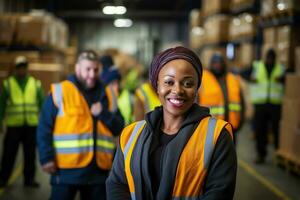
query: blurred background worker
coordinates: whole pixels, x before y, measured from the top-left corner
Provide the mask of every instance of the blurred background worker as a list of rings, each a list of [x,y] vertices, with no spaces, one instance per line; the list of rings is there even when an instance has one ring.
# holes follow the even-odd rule
[[[154,110],[154,108],[161,105],[161,104],[157,95],[157,93],[153,88],[149,82],[150,81],[145,81],[141,86],[137,88],[135,92],[134,109],[134,115],[135,121],[142,120],[144,119],[145,114],[153,110]],[[143,75],[143,79],[146,80],[148,79],[148,72],[149,71],[145,70]]]
[[[14,74],[8,77],[3,83],[3,91],[0,98],[0,123],[4,122],[4,123],[7,128],[3,146],[3,153],[1,162],[0,179],[0,187],[6,186],[13,169],[20,142],[23,146],[24,160],[24,186],[37,187],[40,185],[35,181],[35,176],[36,168],[35,164],[36,160],[36,128],[38,124],[38,116],[43,101],[44,95],[41,85],[41,82],[28,74],[28,62],[26,57],[22,56],[16,56],[14,64]]]
[[[51,174],[51,182],[52,188],[50,200],[69,200],[73,199],[79,190],[81,199],[106,199],[105,182],[112,164],[115,147],[113,137],[120,134],[124,124],[123,119],[119,111],[111,109],[110,105],[114,100],[110,99],[109,91],[99,80],[99,64],[97,55],[94,51],[88,50],[81,53],[78,57],[75,68],[75,75],[70,75],[67,80],[51,86],[51,93],[47,98],[43,107],[37,132],[38,144],[41,164],[44,171]]]
[[[128,73],[123,79],[122,90],[121,88],[120,94],[118,98],[118,106],[123,117],[125,122],[125,125],[128,125],[134,121],[133,109],[134,99],[134,93],[139,83],[139,72],[135,69],[131,69]]]
[[[210,63],[209,70],[204,70],[203,75],[202,82],[203,82],[199,90],[199,104],[210,108],[210,114],[217,118],[219,118],[229,122],[232,124],[234,132],[234,138],[236,142],[237,132],[242,125],[244,117],[244,103],[240,81],[239,77],[230,72],[228,72],[226,62],[221,54],[214,54],[211,59]]]
[[[265,162],[265,158],[267,154],[266,146],[268,141],[267,138],[269,125],[271,126],[274,137],[274,145],[276,150],[278,148],[279,130],[279,125],[281,113],[281,107],[283,96],[283,89],[284,77],[285,71],[283,66],[276,61],[276,54],[273,49],[269,49],[267,52],[264,60],[255,61],[253,64],[252,69],[250,80],[252,82],[251,87],[251,100],[254,105],[254,119],[253,117],[255,136],[256,134],[256,143],[257,157],[254,162],[258,164]]]

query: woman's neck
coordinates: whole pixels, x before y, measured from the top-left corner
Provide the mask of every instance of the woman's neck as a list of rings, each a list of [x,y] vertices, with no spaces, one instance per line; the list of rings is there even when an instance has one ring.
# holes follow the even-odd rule
[[[184,116],[176,116],[178,117],[170,116],[168,113],[167,116],[164,112],[163,118],[163,122],[161,126],[161,130],[165,133],[169,135],[171,135],[176,134],[179,130],[181,126],[184,119]]]

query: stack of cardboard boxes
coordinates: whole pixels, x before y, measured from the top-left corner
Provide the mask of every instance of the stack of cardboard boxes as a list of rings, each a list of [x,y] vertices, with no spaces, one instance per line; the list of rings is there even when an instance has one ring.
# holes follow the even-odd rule
[[[282,156],[286,159],[298,164],[299,167],[300,163],[300,97],[299,88],[300,74],[299,72],[295,74],[288,74],[286,78],[285,93],[282,110],[282,116],[280,126],[280,134],[279,147],[278,154]]]
[[[294,69],[295,65],[295,55],[294,57],[295,47],[300,44],[300,40],[299,36],[300,32],[300,28],[293,26],[285,25],[283,26],[265,28],[263,32],[264,41],[262,49],[262,57],[264,57],[267,50],[271,48],[273,48],[276,52],[278,56],[278,61],[282,64],[287,68],[292,69]]]
[[[68,28],[66,24],[61,20],[48,13],[40,12],[32,12],[27,14],[21,13],[0,15],[0,29],[6,31],[1,31],[0,36],[0,45],[17,45],[28,46],[45,47],[49,47],[57,49],[62,49],[67,47],[68,41]]]

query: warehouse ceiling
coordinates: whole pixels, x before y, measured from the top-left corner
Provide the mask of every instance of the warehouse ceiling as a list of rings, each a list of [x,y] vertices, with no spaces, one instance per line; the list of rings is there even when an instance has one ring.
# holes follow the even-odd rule
[[[106,16],[101,13],[101,9],[106,5],[122,5],[126,7],[127,11],[126,16],[137,18],[143,18],[170,17],[175,18],[182,17],[186,17],[190,10],[200,7],[200,0],[83,0],[48,0],[48,8],[56,13],[61,17],[70,18],[74,17],[79,18],[108,18],[112,16]]]

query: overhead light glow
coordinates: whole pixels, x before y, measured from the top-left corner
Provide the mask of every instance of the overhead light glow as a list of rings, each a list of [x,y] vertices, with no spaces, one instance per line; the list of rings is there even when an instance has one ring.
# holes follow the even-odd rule
[[[133,23],[131,19],[117,19],[115,20],[114,21],[114,26],[117,27],[131,27]]]
[[[122,6],[116,6],[115,9],[115,14],[120,15],[125,14],[127,10],[126,7]]]
[[[120,15],[125,14],[127,10],[126,7],[122,6],[105,6],[102,11],[104,14],[109,15],[115,15],[113,14]]]

